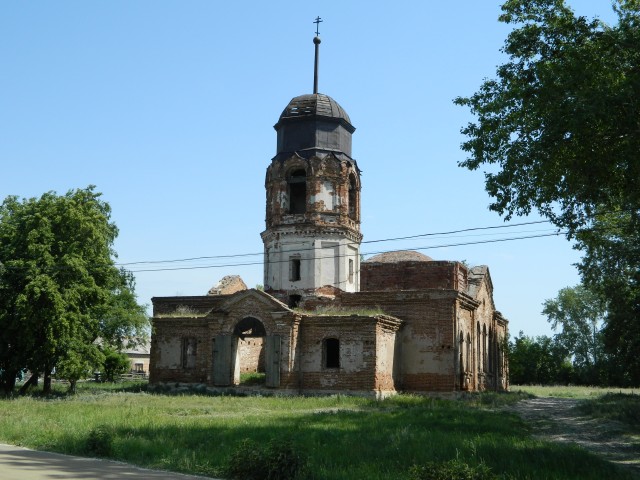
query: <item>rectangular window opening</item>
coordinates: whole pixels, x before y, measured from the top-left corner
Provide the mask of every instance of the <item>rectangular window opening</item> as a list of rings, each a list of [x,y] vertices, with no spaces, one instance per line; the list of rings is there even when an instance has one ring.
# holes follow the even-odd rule
[[[298,258],[293,258],[291,259],[290,260],[290,281],[297,281],[301,280],[301,260]]]
[[[330,369],[340,369],[340,347],[339,340],[335,338],[328,338],[324,340],[324,358],[325,368]]]
[[[197,343],[197,338],[183,338],[182,358],[182,362],[183,368],[189,369],[193,369],[196,365]]]

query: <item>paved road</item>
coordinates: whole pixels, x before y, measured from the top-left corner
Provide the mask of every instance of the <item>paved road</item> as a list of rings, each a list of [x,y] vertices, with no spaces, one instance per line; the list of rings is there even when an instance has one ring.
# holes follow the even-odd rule
[[[138,468],[117,462],[64,455],[60,454],[30,450],[20,447],[0,444],[0,479],[5,480],[72,480],[76,479],[91,480],[136,479],[165,480],[193,480],[206,478]]]

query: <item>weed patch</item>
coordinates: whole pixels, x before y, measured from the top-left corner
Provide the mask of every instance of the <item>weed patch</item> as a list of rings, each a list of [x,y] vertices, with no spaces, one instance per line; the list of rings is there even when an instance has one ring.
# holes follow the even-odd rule
[[[90,431],[86,441],[86,450],[88,454],[103,457],[109,457],[113,452],[113,440],[114,436],[112,431],[107,426],[97,426]]]
[[[490,468],[483,464],[480,464],[472,466],[457,459],[442,463],[430,462],[425,465],[412,467],[409,472],[411,480],[498,480],[499,477],[492,473]]]
[[[306,475],[307,459],[290,442],[272,439],[268,444],[263,445],[249,439],[244,439],[230,457],[224,473],[228,478],[239,480],[292,480],[303,479]]]

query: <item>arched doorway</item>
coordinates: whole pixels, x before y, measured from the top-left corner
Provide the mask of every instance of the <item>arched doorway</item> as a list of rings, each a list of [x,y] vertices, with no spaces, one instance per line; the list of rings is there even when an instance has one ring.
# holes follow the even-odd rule
[[[235,338],[236,347],[234,375],[233,384],[238,385],[248,386],[257,385],[264,385],[266,376],[265,363],[265,351],[264,347],[266,332],[264,325],[257,319],[253,317],[245,317],[236,325],[233,331],[233,335]]]
[[[215,336],[213,344],[213,385],[220,386],[242,385],[242,372],[264,373],[262,385],[269,387],[278,387],[280,383],[281,336],[277,335],[268,335],[263,323],[257,318],[249,316],[239,321],[235,326],[231,334],[221,334]]]

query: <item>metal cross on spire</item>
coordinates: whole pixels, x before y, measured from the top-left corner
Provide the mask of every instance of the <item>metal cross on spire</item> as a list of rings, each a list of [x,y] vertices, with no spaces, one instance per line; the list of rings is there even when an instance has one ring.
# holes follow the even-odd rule
[[[318,93],[318,76],[319,54],[319,45],[321,42],[319,35],[319,24],[323,20],[318,16],[313,23],[317,24],[316,25],[316,35],[313,40],[315,47],[314,73],[314,84],[313,93],[316,94]]]

